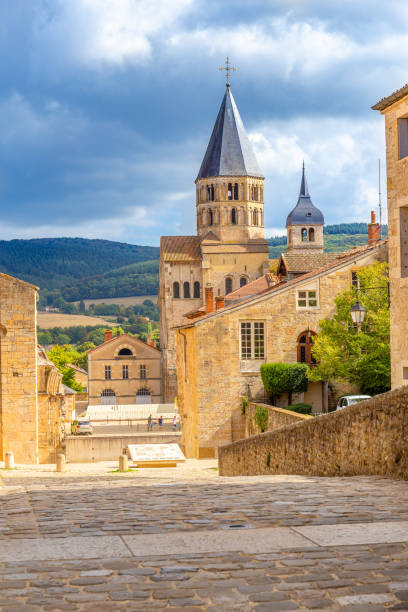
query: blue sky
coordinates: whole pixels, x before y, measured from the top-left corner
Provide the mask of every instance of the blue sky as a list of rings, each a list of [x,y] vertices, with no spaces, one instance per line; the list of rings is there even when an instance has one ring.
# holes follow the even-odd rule
[[[383,118],[369,107],[408,81],[408,3],[404,0],[258,0],[16,0],[0,3],[0,186],[1,218],[0,239],[58,236],[79,236],[157,245],[161,234],[190,234],[195,232],[195,180],[224,92],[224,77],[218,70],[228,53],[238,69],[232,79],[232,90],[265,177],[265,224],[267,237],[283,229],[287,214],[296,201],[303,158],[313,201],[324,213],[327,224],[366,220],[377,203],[377,158],[383,159],[383,192],[385,187]]]

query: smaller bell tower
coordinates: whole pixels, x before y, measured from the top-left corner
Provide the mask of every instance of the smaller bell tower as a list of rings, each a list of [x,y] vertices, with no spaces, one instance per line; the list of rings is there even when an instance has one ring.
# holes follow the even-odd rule
[[[286,224],[287,232],[287,253],[323,253],[324,247],[324,239],[323,234],[324,218],[322,212],[312,203],[307,184],[305,173],[305,167],[303,161],[301,183],[299,195],[297,203],[295,207],[290,213],[287,218]]]

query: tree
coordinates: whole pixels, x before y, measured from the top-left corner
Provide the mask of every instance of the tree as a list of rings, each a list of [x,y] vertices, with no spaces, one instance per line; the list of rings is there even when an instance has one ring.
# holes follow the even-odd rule
[[[86,310],[85,304],[83,300],[81,300],[79,304],[79,311],[82,315],[83,314],[87,311]]]
[[[43,332],[38,332],[37,339],[39,344],[42,345],[48,345],[52,344],[53,340],[51,332],[47,331],[41,331]]]
[[[306,391],[308,379],[307,375],[308,369],[307,364],[297,364],[274,363],[270,364],[263,364],[260,366],[261,376],[265,389],[271,399],[272,403],[275,403],[277,398],[284,393],[288,393],[288,405],[292,404],[292,394]]]
[[[82,385],[75,380],[75,371],[68,365],[79,365],[84,356],[86,357],[86,353],[81,353],[75,351],[70,345],[67,344],[63,345],[54,345],[51,350],[47,352],[49,358],[57,367],[62,374],[62,382],[70,388],[79,392],[83,391]]]
[[[332,318],[319,321],[320,331],[313,344],[312,353],[318,363],[309,373],[310,380],[315,381],[324,380],[328,382],[345,381],[358,385],[361,392],[372,395],[387,391],[390,387],[390,325],[388,295],[388,266],[384,263],[375,263],[357,272],[360,288],[357,298],[367,311],[360,331],[354,327],[351,319],[350,310],[357,297],[357,290],[353,287],[337,296],[335,300],[336,312]]]

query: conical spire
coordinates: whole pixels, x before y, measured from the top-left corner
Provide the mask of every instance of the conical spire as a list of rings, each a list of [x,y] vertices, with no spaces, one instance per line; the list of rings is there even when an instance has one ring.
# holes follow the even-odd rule
[[[227,87],[213,130],[197,179],[219,176],[251,176],[264,178],[259,167],[240,115],[229,87]]]
[[[290,213],[287,218],[286,225],[287,227],[291,225],[315,225],[324,224],[324,218],[322,212],[312,203],[308,188],[305,172],[305,166],[303,161],[302,171],[302,175],[299,195],[297,203],[294,209]]]

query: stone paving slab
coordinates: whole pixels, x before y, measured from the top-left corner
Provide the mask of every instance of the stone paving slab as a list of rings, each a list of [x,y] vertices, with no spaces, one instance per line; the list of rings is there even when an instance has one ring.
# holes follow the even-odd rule
[[[155,555],[173,555],[191,553],[229,552],[236,551],[255,553],[260,553],[274,551],[281,549],[299,548],[313,546],[310,540],[288,528],[271,528],[267,529],[236,529],[228,531],[219,531],[175,532],[158,536],[154,534],[150,535],[138,535],[122,536],[134,556]]]
[[[364,544],[386,543],[403,542],[408,541],[408,521],[382,522],[329,525],[297,527],[293,529],[308,538],[315,543],[324,546],[334,546]]]
[[[112,557],[123,557],[130,556],[130,552],[119,536],[111,536],[99,537],[77,537],[25,539],[2,541],[0,548],[0,562],[12,561],[83,559],[101,558],[108,555]]]

